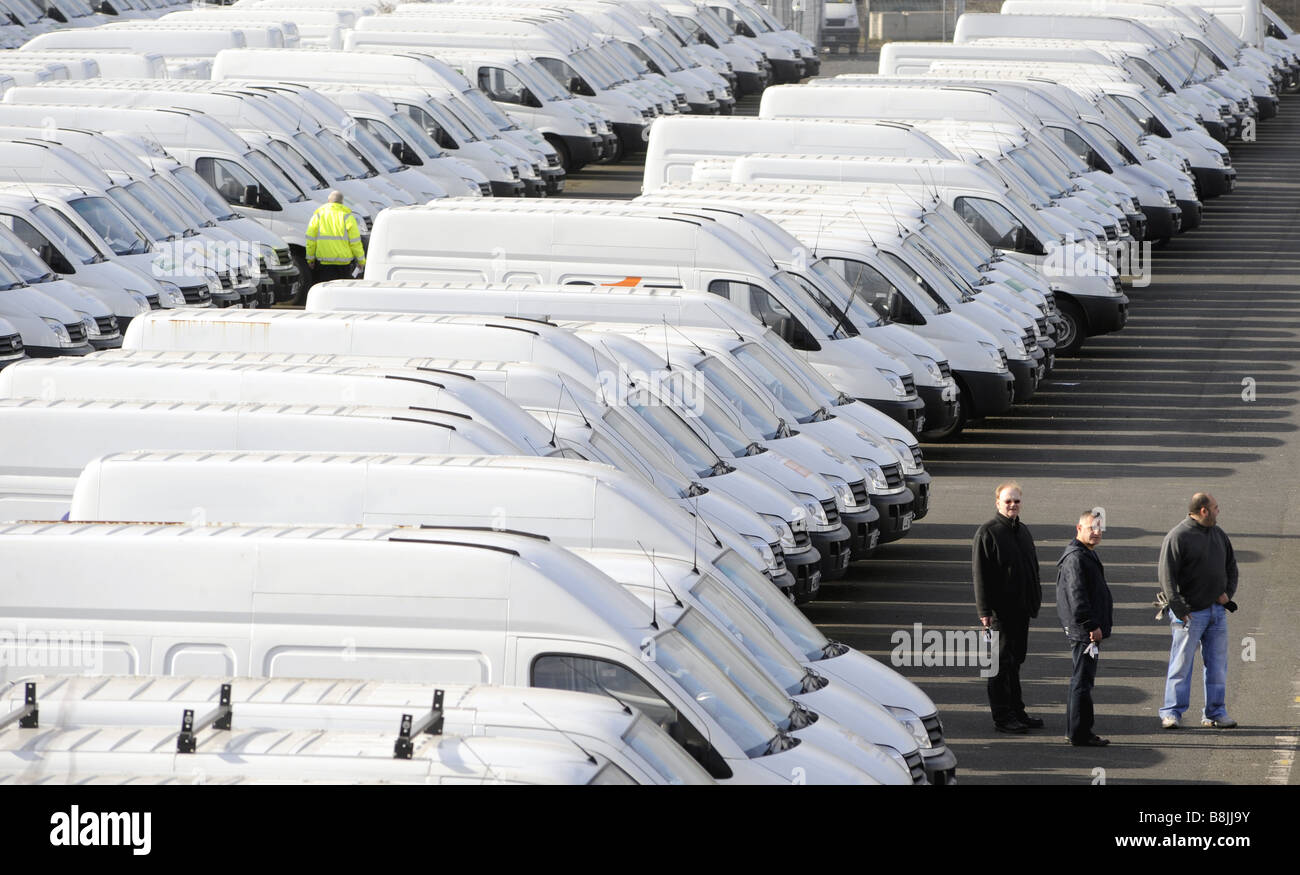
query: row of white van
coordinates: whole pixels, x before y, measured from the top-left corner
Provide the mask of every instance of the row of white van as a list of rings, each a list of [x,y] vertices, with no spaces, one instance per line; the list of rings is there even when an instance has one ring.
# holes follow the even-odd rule
[[[169,529],[18,525],[6,531],[34,538],[12,569],[41,555],[72,556],[105,534],[136,558],[121,569],[155,569],[169,580],[185,578],[214,598],[195,599],[178,590],[158,603],[147,572],[115,591],[116,618],[109,620],[89,598],[82,570],[62,565],[57,590],[34,586],[24,594],[20,571],[6,622],[10,634],[55,623],[82,634],[100,630],[107,674],[390,678],[433,682],[500,682],[610,692],[652,714],[715,779],[894,782],[950,779],[955,762],[944,744],[934,705],[901,678],[854,651],[825,640],[773,587],[829,542],[826,526],[842,500],[860,521],[867,485],[859,481],[781,508],[779,483],[812,489],[819,479],[802,464],[845,474],[869,455],[901,443],[890,424],[821,382],[754,318],[705,294],[569,288],[494,294],[483,289],[329,283],[312,291],[313,310],[395,309],[348,313],[231,310],[151,314],[134,321],[125,344],[133,351],[17,365],[0,374],[7,467],[1,516],[183,522],[197,540],[168,546]],[[410,315],[545,299],[591,314],[563,332],[556,324],[508,317]],[[337,558],[357,544],[425,542],[441,549],[413,551],[418,573],[395,567],[362,575]],[[696,374],[689,410],[659,383],[636,385],[644,368],[675,366]],[[228,608],[245,597],[216,590],[251,585],[281,601],[275,615],[235,617]],[[674,323],[662,360],[635,339],[655,342],[645,325]],[[439,529],[322,532],[321,525],[428,525]],[[742,456],[704,457],[714,447],[729,449],[768,429],[764,446],[740,445]],[[596,569],[580,572],[539,534],[572,549]],[[248,561],[250,538],[268,538],[257,570],[228,563]],[[910,492],[873,473],[871,489],[884,499]],[[646,315],[634,323],[595,324],[599,312],[630,319],[634,304]],[[230,533],[228,559],[205,552],[220,531]],[[465,460],[410,457],[401,453],[474,452]],[[155,620],[182,637],[155,647]],[[523,567],[552,581],[530,595]],[[400,358],[435,349],[446,358],[418,363]],[[471,562],[439,566],[443,547]],[[94,458],[137,446],[164,451]],[[316,528],[280,531],[259,524],[296,523]],[[259,527],[230,530],[213,524],[236,520]],[[487,568],[513,553],[524,564]],[[272,560],[271,544],[299,554]],[[285,598],[294,590],[305,600],[295,609]],[[284,575],[297,568],[306,589]]]

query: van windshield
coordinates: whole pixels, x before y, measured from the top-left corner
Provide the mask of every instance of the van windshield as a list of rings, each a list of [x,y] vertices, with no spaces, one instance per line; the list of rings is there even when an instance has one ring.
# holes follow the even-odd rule
[[[27,283],[35,283],[58,279],[57,275],[26,246],[23,241],[7,228],[0,225],[0,259]]]
[[[355,153],[355,149],[331,131],[322,128],[315,135],[315,149],[329,155],[344,171],[349,178],[366,178],[376,175],[374,170],[366,167]],[[307,136],[303,131],[295,135],[295,140]]]
[[[758,344],[748,343],[733,349],[732,354],[746,372],[766,388],[799,423],[811,422],[821,411],[822,406],[795,381],[783,365]]]
[[[908,263],[904,261],[896,254],[882,251],[881,255],[886,264],[892,267],[924,293],[938,314],[950,312],[948,302],[930,283],[926,278],[919,273]]]
[[[818,258],[811,266],[811,270],[817,277],[821,285],[834,293],[840,306],[836,308],[838,312],[846,312],[858,329],[876,327],[883,324],[879,316],[862,301],[859,291],[853,287],[823,258]]]
[[[666,470],[681,476],[685,474],[681,466],[682,460],[666,454],[640,433],[636,424],[627,419],[621,409],[609,408],[602,417],[603,422],[616,434],[643,460],[661,471]]]
[[[171,169],[171,175],[176,180],[212,214],[220,221],[228,221],[240,218],[239,214],[231,211],[229,204],[214,191],[193,169],[186,166],[180,166]]]
[[[737,375],[721,360],[711,354],[696,365],[696,369],[705,375],[710,384],[731,403],[750,424],[755,429],[767,440],[782,438],[782,420],[744,380]]]
[[[295,183],[264,153],[255,149],[249,151],[244,157],[245,161],[256,171],[261,174],[281,190],[289,194],[288,200],[292,203],[304,202],[308,199],[306,193]]]
[[[149,240],[110,199],[100,196],[87,196],[68,201],[71,207],[109,246],[117,256],[141,254],[151,251]]]
[[[435,158],[445,157],[448,153],[434,139],[421,124],[416,124],[413,115],[399,110],[388,117],[392,127],[396,129],[398,138],[417,145],[427,154]],[[401,109],[415,110],[421,113],[426,117],[432,119],[433,117],[420,108],[407,105]],[[452,147],[459,148],[459,144]]]
[[[784,634],[803,655],[804,660],[814,661],[822,659],[830,642],[791,602],[776,590],[768,579],[748,565],[730,549],[713,560],[713,565],[777,628]]]
[[[194,230],[169,202],[160,197],[150,186],[138,180],[125,185],[126,191],[149,209],[151,214],[174,235],[182,236],[189,232]]]
[[[521,61],[514,69],[527,87],[533,91],[534,95],[547,102],[571,100],[572,96],[559,87],[558,81],[535,60]]]
[[[671,629],[653,639],[655,658],[651,664],[666,673],[687,697],[696,702],[750,758],[759,757],[774,751],[774,743],[779,739],[776,727],[679,631]]]
[[[705,607],[715,622],[730,633],[779,686],[791,697],[806,692],[805,682],[809,674],[743,601],[710,575],[703,575],[692,593]]]
[[[84,264],[100,263],[107,260],[106,254],[101,252],[97,246],[78,228],[59,212],[43,203],[32,207],[31,213],[44,224],[44,230],[60,243],[65,252],[72,258]]]
[[[767,720],[783,731],[800,728],[792,723],[799,710],[786,693],[756,667],[747,653],[696,609],[688,607],[674,626],[759,709]]]
[[[165,227],[149,208],[133,195],[120,187],[115,186],[107,190],[107,194],[127,214],[133,218],[135,222],[148,236],[152,241],[161,242],[175,241],[177,235]]]
[[[662,729],[643,713],[637,716],[631,727],[623,736],[624,742],[657,774],[669,785],[713,784],[713,778],[679,745]]]
[[[302,190],[313,191],[320,191],[329,187],[328,182],[315,171],[303,158],[301,154],[284,142],[268,138],[263,144],[289,176]]]
[[[817,304],[824,316],[829,317],[838,337],[850,337],[859,335],[859,330],[847,316],[838,304],[831,299],[822,289],[804,277],[790,272],[786,272],[781,275],[786,278],[790,284],[795,285]]]
[[[772,282],[780,288],[798,313],[815,326],[821,338],[843,339],[849,335],[839,322],[832,321],[816,300],[808,300],[813,297],[809,289],[796,276],[785,271],[780,271],[772,277]]]
[[[518,126],[503,113],[481,92],[472,89],[462,93],[462,97],[498,131],[519,130]]]
[[[626,401],[626,407],[635,413],[684,459],[696,475],[705,478],[725,473],[727,468],[717,454],[670,409],[659,405],[658,401],[645,398],[629,397]]]

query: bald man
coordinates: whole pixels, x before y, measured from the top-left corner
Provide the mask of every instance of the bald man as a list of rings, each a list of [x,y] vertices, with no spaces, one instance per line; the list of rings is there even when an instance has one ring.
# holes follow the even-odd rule
[[[1170,610],[1172,639],[1163,705],[1159,711],[1163,729],[1178,729],[1189,704],[1190,682],[1196,651],[1200,649],[1204,666],[1204,709],[1201,722],[1206,727],[1231,728],[1237,725],[1226,711],[1226,685],[1228,644],[1226,615],[1237,607],[1233,601],[1238,583],[1238,570],[1230,539],[1217,524],[1219,508],[1212,494],[1196,492],[1189,504],[1187,517],[1167,534],[1162,545],[1157,569],[1162,590],[1173,605],[1177,594],[1185,604],[1183,617]]]

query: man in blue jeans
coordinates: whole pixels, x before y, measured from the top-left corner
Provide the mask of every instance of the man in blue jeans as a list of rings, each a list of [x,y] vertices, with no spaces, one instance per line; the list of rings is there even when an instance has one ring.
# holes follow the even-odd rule
[[[1163,707],[1159,710],[1163,729],[1177,729],[1189,704],[1190,679],[1198,645],[1203,656],[1205,705],[1201,725],[1218,728],[1231,728],[1237,725],[1227,712],[1225,703],[1228,647],[1226,613],[1237,608],[1233,600],[1238,584],[1238,570],[1229,537],[1217,525],[1219,506],[1209,493],[1196,493],[1189,504],[1188,517],[1172,529],[1162,542],[1158,572],[1162,589],[1170,604],[1172,640]]]

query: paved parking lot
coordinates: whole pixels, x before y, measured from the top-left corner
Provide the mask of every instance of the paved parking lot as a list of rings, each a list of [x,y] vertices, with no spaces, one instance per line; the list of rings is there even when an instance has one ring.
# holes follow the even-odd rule
[[[1032,627],[1029,659],[1022,672],[1026,702],[1048,725],[1026,737],[994,733],[978,667],[900,667],[929,693],[941,710],[963,783],[1299,783],[1300,769],[1291,769],[1300,730],[1300,613],[1296,603],[1300,562],[1300,447],[1297,443],[1297,360],[1300,347],[1300,186],[1294,154],[1300,130],[1300,96],[1283,102],[1282,115],[1260,127],[1259,142],[1232,147],[1241,185],[1233,196],[1207,203],[1203,227],[1155,252],[1151,285],[1131,290],[1132,316],[1123,333],[1090,341],[1081,358],[1063,361],[1035,398],[1012,415],[982,422],[957,443],[924,447],[935,484],[931,513],[908,538],[853,569],[846,580],[826,585],[807,613],[827,634],[887,661],[899,631],[975,629],[968,546],[976,526],[993,514],[993,485],[1014,476],[1026,489],[1023,518],[1035,533],[1045,581],[1044,609]],[[1166,623],[1154,621],[1155,563],[1162,535],[1182,518],[1189,496],[1209,489],[1221,505],[1220,523],[1233,539],[1241,572],[1240,610],[1230,618],[1229,709],[1241,727],[1225,731],[1199,728],[1199,666],[1184,730],[1163,733],[1158,722],[1169,636]],[[1096,690],[1097,731],[1113,740],[1106,750],[1073,748],[1064,743],[1064,709],[1071,660],[1054,609],[1055,564],[1081,510],[1104,506],[1108,528],[1099,551],[1116,599],[1116,630],[1103,649]],[[569,185],[570,196],[626,198],[639,192],[639,164],[584,170]],[[841,57],[824,74],[861,64]]]

